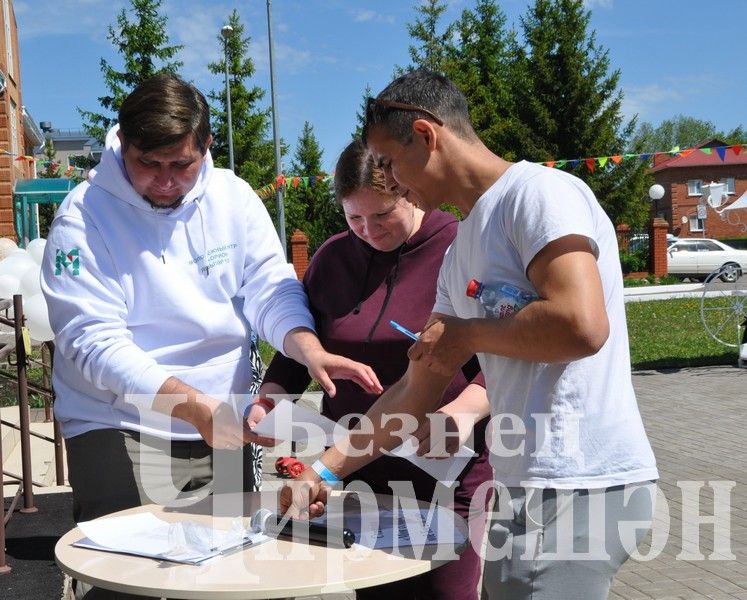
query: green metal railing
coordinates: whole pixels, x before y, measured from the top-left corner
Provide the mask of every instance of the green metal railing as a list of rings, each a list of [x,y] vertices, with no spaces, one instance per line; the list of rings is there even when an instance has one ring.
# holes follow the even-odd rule
[[[39,237],[38,204],[60,204],[68,193],[77,185],[74,180],[57,178],[55,179],[38,179],[16,180],[13,196],[14,224],[19,247],[25,248],[28,242]]]

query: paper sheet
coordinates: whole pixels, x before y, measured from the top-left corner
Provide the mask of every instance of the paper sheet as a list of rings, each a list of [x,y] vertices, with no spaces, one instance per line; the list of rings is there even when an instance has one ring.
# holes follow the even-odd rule
[[[331,420],[318,413],[287,400],[280,400],[272,410],[255,426],[254,433],[282,441],[321,443],[327,446],[333,445],[335,437],[344,435],[347,430]],[[453,457],[443,459],[420,457],[416,455],[417,440],[413,436],[390,453],[406,459],[445,485],[452,485],[474,455],[473,450],[463,445]]]
[[[239,527],[229,530],[219,530],[188,521],[182,521],[171,523],[159,519],[150,512],[131,515],[115,517],[107,517],[79,523],[78,526],[85,537],[72,544],[76,546],[95,549],[104,551],[135,555],[181,563],[196,564],[219,555],[251,545],[257,545],[271,538]]]

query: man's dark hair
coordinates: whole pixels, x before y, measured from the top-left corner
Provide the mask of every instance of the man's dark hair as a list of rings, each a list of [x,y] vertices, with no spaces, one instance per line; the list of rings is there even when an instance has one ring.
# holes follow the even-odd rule
[[[193,85],[170,73],[161,73],[151,77],[139,84],[123,102],[119,111],[119,124],[125,140],[145,152],[179,143],[185,137],[194,132],[198,148],[204,153],[210,136],[209,107],[204,95]]]
[[[456,134],[465,139],[474,139],[476,135],[470,121],[466,98],[453,82],[444,76],[424,69],[418,69],[407,73],[394,80],[375,98],[369,98],[366,110],[366,119],[363,131],[363,140],[366,144],[368,134],[372,126],[383,126],[388,135],[403,145],[412,141],[412,122],[417,119],[426,119],[448,127]]]
[[[387,190],[384,173],[382,169],[376,166],[367,149],[360,138],[355,138],[342,152],[336,164],[334,180],[334,188],[336,201],[341,205],[343,200],[358,190],[365,189],[370,189],[381,195],[396,195]]]

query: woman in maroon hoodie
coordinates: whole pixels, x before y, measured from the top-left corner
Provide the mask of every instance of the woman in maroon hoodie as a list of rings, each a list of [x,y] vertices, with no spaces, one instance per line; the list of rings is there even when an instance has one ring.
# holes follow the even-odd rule
[[[401,196],[386,191],[382,169],[375,167],[361,141],[354,141],[343,151],[336,166],[335,191],[351,230],[331,237],[315,253],[303,279],[319,337],[327,351],[346,356],[372,366],[385,389],[402,377],[408,366],[407,350],[413,342],[388,324],[391,319],[413,331],[420,331],[432,311],[439,269],[446,250],[456,234],[457,221],[451,214],[437,210],[426,214]],[[474,457],[462,473],[455,492],[454,510],[468,519],[470,501],[477,486],[493,477],[484,440],[488,403],[478,362],[475,356],[454,379],[444,396],[440,410],[461,422],[461,439],[469,435],[473,421],[455,416],[469,414],[482,418],[474,428]],[[418,577],[356,592],[358,598],[418,598],[458,600],[476,599],[481,561],[470,544],[459,559]],[[392,494],[391,481],[411,482],[416,498],[431,502],[441,484],[405,459],[383,456],[350,476],[346,481],[363,480],[377,493]],[[301,394],[311,381],[305,367],[277,352],[265,375],[260,395]],[[334,398],[323,396],[322,413],[336,422],[352,413],[364,414],[377,398],[350,381],[336,381],[337,392]],[[264,417],[264,400],[249,412],[250,425]],[[418,437],[429,437],[419,430]],[[424,440],[421,450],[429,444]]]

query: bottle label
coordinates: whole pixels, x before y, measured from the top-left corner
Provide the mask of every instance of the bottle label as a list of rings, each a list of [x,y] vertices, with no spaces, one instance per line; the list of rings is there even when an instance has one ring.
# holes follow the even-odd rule
[[[485,284],[480,293],[479,300],[485,309],[487,315],[496,318],[502,318],[510,315],[520,310],[532,301],[538,298],[535,294],[523,290],[510,284],[505,283]]]

